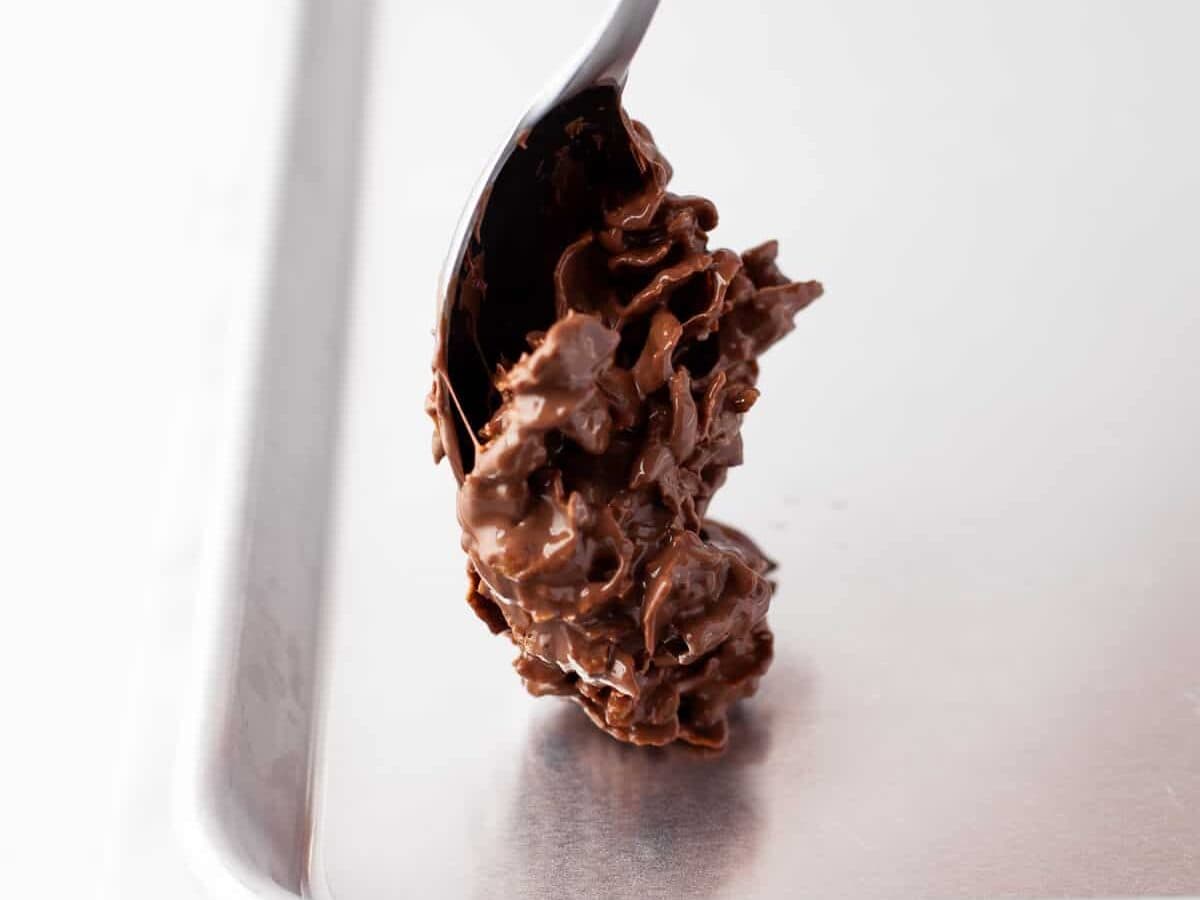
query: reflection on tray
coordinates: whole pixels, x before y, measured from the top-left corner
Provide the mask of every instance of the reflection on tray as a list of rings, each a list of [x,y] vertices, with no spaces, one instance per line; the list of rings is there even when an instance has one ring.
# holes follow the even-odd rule
[[[622,745],[596,729],[579,710],[566,704],[532,720],[508,817],[507,836],[523,861],[516,872],[518,896],[543,897],[701,897],[714,895],[732,873],[752,864],[762,826],[762,804],[750,769],[766,761],[769,742],[769,710],[753,701],[739,705],[731,717],[731,742],[725,753],[711,754],[681,745],[658,749]]]

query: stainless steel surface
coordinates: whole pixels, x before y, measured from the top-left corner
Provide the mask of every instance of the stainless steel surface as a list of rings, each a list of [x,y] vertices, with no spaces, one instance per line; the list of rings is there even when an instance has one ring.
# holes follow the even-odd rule
[[[658,0],[616,0],[606,21],[568,64],[549,81],[501,145],[492,162],[488,164],[463,209],[445,261],[439,286],[439,322],[444,325],[458,270],[467,246],[467,238],[481,204],[485,202],[488,191],[525,133],[532,129],[555,106],[590,87],[605,84],[624,85],[630,65],[658,6]],[[512,48],[513,53],[524,53],[530,36],[523,34],[520,43]]]
[[[676,165],[678,190],[711,194],[723,210],[718,242],[737,247],[778,235],[787,272],[823,277],[830,291],[764,364],[763,397],[746,423],[747,466],[733,473],[715,513],[751,531],[782,564],[773,616],[779,656],[758,697],[742,706],[724,757],[624,748],[592,729],[573,708],[525,697],[507,665],[513,653],[467,610],[450,473],[431,469],[421,402],[428,378],[428,335],[421,320],[458,190],[478,163],[478,134],[503,123],[508,100],[536,88],[563,35],[592,26],[583,4],[539,5],[554,41],[515,61],[503,53],[522,27],[504,8],[446,1],[409,17],[399,4],[380,8],[376,85],[438,84],[437,91],[374,95],[353,318],[344,299],[351,207],[322,223],[301,203],[282,226],[329,238],[282,246],[320,248],[312,279],[278,279],[232,475],[257,501],[227,508],[208,601],[212,669],[197,698],[203,716],[184,738],[200,778],[182,804],[217,887],[292,896],[301,882],[320,900],[426,897],[896,897],[1185,895],[1200,892],[1200,362],[1200,271],[1194,254],[1200,125],[1187,115],[1198,66],[1191,46],[1200,7],[1063,1],[1055,4],[930,3],[919,17],[895,4],[765,2],[731,17],[727,2],[665,4],[626,96]],[[653,72],[712,74],[703,94]],[[345,405],[338,407],[341,329],[349,329]],[[413,140],[413,119],[443,122],[436,139]],[[354,133],[354,91],[339,77],[338,97]],[[349,134],[299,131],[344,147]],[[336,151],[332,169],[346,179],[354,168]],[[724,47],[719,77],[712,73],[711,47]]]
[[[715,241],[735,248],[777,235],[786,272],[823,278],[829,292],[763,362],[762,398],[746,422],[746,466],[732,472],[714,514],[749,530],[782,565],[772,615],[778,655],[759,696],[744,705],[724,759],[621,748],[554,701],[527,698],[509,667],[512,651],[467,611],[451,475],[431,468],[420,406],[427,373],[427,334],[417,327],[456,180],[474,167],[475,143],[526,84],[485,87],[430,64],[419,48],[455,26],[455,12],[383,21],[380,84],[409,84],[418,65],[440,88],[418,111],[500,108],[490,119],[456,122],[433,149],[411,141],[412,105],[375,104],[359,303],[353,334],[329,595],[335,617],[314,843],[313,888],[318,898],[467,897],[840,897],[1111,896],[1200,892],[1200,416],[1200,273],[1194,251],[1200,129],[1180,114],[1200,72],[1183,35],[1195,7],[1132,7],[1120,4],[931,4],[919,14],[886,4],[776,3],[728,16],[729,4],[663,4],[625,94],[677,168],[676,190],[713,195],[723,214]],[[506,70],[482,43],[463,50],[503,80]],[[504,48],[509,35],[499,13],[477,26]],[[678,72],[704,73],[704,92],[681,91]]]

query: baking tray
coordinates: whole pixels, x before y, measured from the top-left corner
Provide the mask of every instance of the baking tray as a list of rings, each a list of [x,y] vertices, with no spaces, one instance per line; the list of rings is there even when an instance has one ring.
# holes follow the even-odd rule
[[[763,397],[746,423],[747,466],[733,473],[713,512],[748,530],[781,564],[772,617],[778,657],[758,696],[740,706],[725,755],[623,747],[591,728],[574,707],[525,697],[508,665],[512,648],[487,634],[466,606],[451,474],[432,468],[421,400],[428,378],[434,278],[469,178],[545,75],[596,22],[581,4],[536,4],[548,41],[536,42],[502,10],[456,2],[413,13],[377,8],[363,208],[354,204],[368,12],[361,4],[321,2],[302,59],[274,268],[242,430],[234,446],[200,627],[199,663],[178,765],[179,822],[192,863],[214,891],[356,900],[398,897],[1182,896],[1200,891],[1200,381],[1199,274],[1186,239],[1200,196],[1197,125],[1178,115],[1198,72],[1184,37],[1198,24],[1196,6],[1160,4],[1137,20],[1124,4],[928,4],[919,16],[881,4],[754,4],[733,20],[722,3],[665,4],[632,73],[628,99],[676,164],[678,187],[714,195],[725,218],[717,240],[738,247],[776,235],[789,273],[824,278],[829,292],[763,365]],[[678,72],[709,72],[712,46],[728,49],[702,96],[679,90]]]

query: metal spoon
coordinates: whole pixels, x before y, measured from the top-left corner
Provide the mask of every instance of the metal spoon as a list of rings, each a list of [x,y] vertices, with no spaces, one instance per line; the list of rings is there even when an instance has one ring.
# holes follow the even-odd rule
[[[552,80],[517,123],[510,136],[502,145],[472,192],[458,221],[439,282],[438,301],[437,354],[435,360],[436,376],[444,382],[439,413],[439,431],[456,476],[461,481],[463,474],[458,452],[458,440],[451,420],[457,416],[467,420],[460,409],[445,408],[454,402],[445,363],[451,311],[458,294],[458,279],[474,225],[482,214],[493,185],[524,138],[555,108],[590,88],[608,86],[620,91],[624,86],[630,64],[658,5],[659,0],[617,0],[607,21],[571,63]]]

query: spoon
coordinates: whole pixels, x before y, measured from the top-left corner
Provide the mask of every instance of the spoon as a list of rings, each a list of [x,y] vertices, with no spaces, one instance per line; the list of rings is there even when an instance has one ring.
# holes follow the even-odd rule
[[[433,396],[440,440],[457,478],[461,482],[464,476],[463,450],[472,456],[478,445],[468,417],[458,402],[449,378],[446,349],[449,341],[453,309],[459,294],[459,278],[473,233],[478,227],[493,188],[519,146],[524,148],[526,137],[555,109],[591,88],[610,87],[619,94],[625,84],[630,64],[656,10],[659,0],[617,0],[607,21],[570,64],[553,78],[518,122],[509,137],[503,143],[471,193],[457,224],[439,282],[436,342],[435,375],[439,382]],[[463,446],[464,435],[472,446]]]

